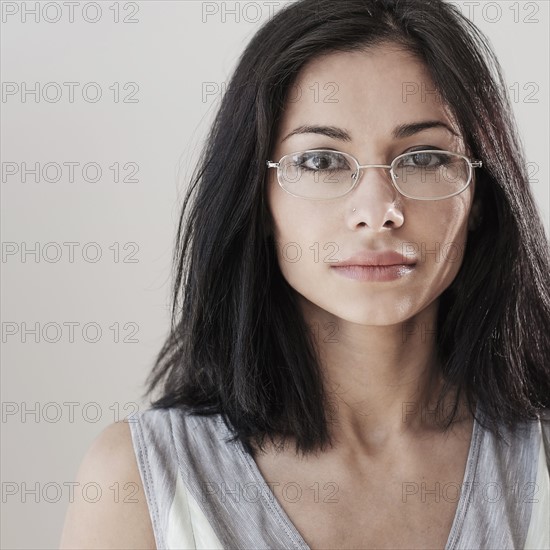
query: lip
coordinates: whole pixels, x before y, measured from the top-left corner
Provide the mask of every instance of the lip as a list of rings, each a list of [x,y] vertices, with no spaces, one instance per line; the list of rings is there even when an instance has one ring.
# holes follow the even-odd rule
[[[354,266],[372,267],[387,266],[412,266],[417,263],[415,258],[411,257],[406,257],[399,253],[392,250],[380,251],[359,251],[343,261],[338,261],[337,264],[332,266],[334,268],[338,268]]]
[[[397,265],[373,266],[355,265],[341,266],[332,268],[335,272],[347,278],[362,281],[381,282],[392,281],[403,277],[412,272],[415,268],[414,264],[401,264]]]
[[[416,258],[408,257],[391,250],[377,252],[371,251],[360,251],[330,267],[336,272],[344,277],[361,281],[382,282],[392,281],[405,276],[414,270],[416,263]]]

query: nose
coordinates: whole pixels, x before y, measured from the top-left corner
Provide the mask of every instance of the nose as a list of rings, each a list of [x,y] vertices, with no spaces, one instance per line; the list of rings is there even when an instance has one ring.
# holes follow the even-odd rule
[[[401,195],[393,185],[389,168],[381,164],[360,168],[357,176],[358,180],[348,198],[349,223],[354,227],[358,225],[366,225],[375,231],[379,231],[385,228],[398,228],[404,223],[404,218],[401,204],[402,200]]]

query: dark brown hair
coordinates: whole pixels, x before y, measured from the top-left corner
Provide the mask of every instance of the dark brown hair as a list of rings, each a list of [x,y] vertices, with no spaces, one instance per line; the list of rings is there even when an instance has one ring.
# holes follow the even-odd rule
[[[327,403],[315,350],[297,305],[295,292],[282,277],[269,231],[270,217],[265,200],[266,161],[270,156],[286,94],[301,68],[315,57],[329,52],[363,50],[384,43],[395,43],[414,53],[426,65],[438,90],[455,117],[473,158],[483,160],[483,168],[478,170],[476,192],[482,200],[482,223],[468,237],[463,264],[452,285],[440,296],[437,339],[445,385],[440,399],[453,387],[466,398],[473,414],[476,402],[482,403],[488,426],[498,434],[498,424],[536,419],[537,411],[550,406],[550,262],[547,238],[529,185],[527,168],[499,64],[485,36],[455,7],[440,0],[301,0],[289,5],[259,29],[240,58],[185,197],[177,236],[171,331],[149,377],[147,394],[161,391],[152,408],[180,407],[201,415],[220,414],[249,452],[251,438],[261,446],[265,436],[294,436],[299,451],[308,452],[323,448],[330,441],[327,425]]]

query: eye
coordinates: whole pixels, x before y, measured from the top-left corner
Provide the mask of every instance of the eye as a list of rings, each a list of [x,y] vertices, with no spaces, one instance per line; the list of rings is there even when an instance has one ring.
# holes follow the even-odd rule
[[[315,171],[349,170],[350,168],[348,161],[344,155],[335,151],[306,151],[296,158],[296,165],[304,170]]]
[[[413,151],[409,153],[401,159],[401,164],[406,166],[425,167],[436,167],[446,163],[447,159],[447,156],[443,154],[439,154],[436,152],[425,152],[417,153]]]

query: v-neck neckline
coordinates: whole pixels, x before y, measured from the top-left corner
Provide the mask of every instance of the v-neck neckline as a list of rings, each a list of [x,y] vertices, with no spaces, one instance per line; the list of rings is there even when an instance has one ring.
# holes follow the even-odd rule
[[[481,428],[477,420],[481,408],[477,402],[475,415],[473,421],[472,431],[459,500],[447,539],[444,550],[452,550],[459,538],[461,529],[470,500],[470,493],[479,455]],[[299,550],[312,550],[280,504],[261,472],[253,457],[245,450],[244,446],[240,440],[236,440],[236,447],[248,470],[254,479],[257,487],[261,488],[261,494],[268,495],[265,499],[277,523],[292,540]]]

